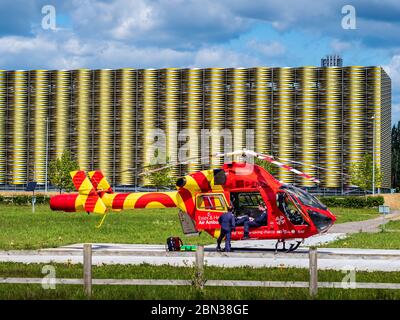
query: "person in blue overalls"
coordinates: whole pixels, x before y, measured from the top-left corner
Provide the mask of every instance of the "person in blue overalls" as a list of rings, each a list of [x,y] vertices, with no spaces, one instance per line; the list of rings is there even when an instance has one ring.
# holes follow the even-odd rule
[[[258,208],[260,212],[260,216],[259,214],[255,219],[251,218],[248,220],[244,222],[244,235],[243,239],[249,239],[249,228],[252,227],[259,227],[263,225],[266,225],[267,221],[267,212],[266,205],[262,202],[260,202]]]
[[[219,237],[217,240],[217,251],[222,251],[220,245],[225,236],[225,247],[224,251],[226,252],[230,252],[231,250],[231,233],[233,229],[234,231],[236,226],[235,221],[235,217],[233,213],[233,207],[229,205],[228,210],[228,211],[223,214],[219,217],[218,221],[221,226],[221,232]]]

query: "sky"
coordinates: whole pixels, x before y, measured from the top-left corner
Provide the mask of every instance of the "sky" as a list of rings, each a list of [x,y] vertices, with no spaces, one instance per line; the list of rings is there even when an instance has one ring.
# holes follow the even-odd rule
[[[56,1],[44,0],[1,0],[0,5],[0,69],[47,69],[108,68],[221,67],[290,66],[319,66],[321,58],[328,54],[341,54],[345,65],[381,65],[392,79],[392,124],[400,120],[400,1],[396,0],[327,0],[323,1],[301,0],[254,0],[250,1],[228,0],[85,0]],[[346,5],[351,5],[354,11],[348,11]]]

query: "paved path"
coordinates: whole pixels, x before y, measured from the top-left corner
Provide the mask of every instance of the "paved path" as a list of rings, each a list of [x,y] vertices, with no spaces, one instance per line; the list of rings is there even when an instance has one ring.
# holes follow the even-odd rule
[[[392,220],[400,220],[400,210],[396,210],[391,213],[392,214],[384,215],[380,217],[363,221],[350,222],[338,224],[334,224],[329,230],[328,233],[341,233],[347,234],[363,232],[370,232],[372,233],[381,231],[380,225],[384,224]]]
[[[108,244],[104,243],[93,244],[93,265],[112,264],[141,264],[145,263],[155,265],[193,266],[195,259],[195,252],[165,252],[165,245]],[[218,253],[213,247],[207,247],[205,254],[205,263],[210,266],[229,267],[241,267],[245,266],[256,267],[309,268],[308,248],[302,247],[291,253],[276,253],[267,250],[270,246],[268,241],[261,241],[253,240],[254,244],[260,248],[258,252],[246,252],[245,248],[238,249],[230,253]],[[340,248],[319,248],[318,253],[318,269],[348,270],[353,269],[361,271],[400,271],[400,250],[383,250]],[[82,263],[82,243],[69,246],[49,249],[22,251],[0,251],[0,262],[41,263]],[[261,251],[265,243],[265,251]]]

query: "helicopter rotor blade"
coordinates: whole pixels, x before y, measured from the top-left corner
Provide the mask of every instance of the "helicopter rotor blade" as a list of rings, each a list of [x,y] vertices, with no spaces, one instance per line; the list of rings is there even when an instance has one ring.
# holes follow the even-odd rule
[[[317,179],[288,165],[278,161],[273,157],[268,155],[262,154],[249,150],[236,150],[238,151],[229,152],[225,154],[219,153],[220,154],[216,155],[221,157],[226,155],[227,156],[241,155],[242,157],[251,156],[264,160],[280,167],[286,170],[294,173],[312,181],[316,183],[320,183],[321,182]]]
[[[181,165],[189,164],[191,160],[198,160],[200,161],[204,159],[209,159],[211,155],[210,156],[204,157],[196,157],[188,158],[184,161],[171,163],[165,165],[158,168],[153,169],[142,172],[138,175],[145,175],[151,173],[156,172],[172,167],[176,166]],[[152,167],[152,165],[147,165],[149,166],[145,166],[144,169],[147,168]]]

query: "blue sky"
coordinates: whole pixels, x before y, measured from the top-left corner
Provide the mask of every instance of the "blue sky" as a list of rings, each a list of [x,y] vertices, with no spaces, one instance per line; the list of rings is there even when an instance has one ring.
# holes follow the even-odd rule
[[[313,1],[309,0],[264,1],[214,0],[189,1],[177,0],[77,0],[64,1],[34,0],[2,0],[0,4],[0,69],[71,69],[83,67],[92,68],[204,67],[221,66],[226,67],[319,65],[322,56],[332,53],[342,54],[345,65],[382,65],[391,77],[393,94],[392,109],[392,124],[400,120],[400,2],[396,0]],[[56,30],[42,29],[42,9],[43,5],[53,5],[56,11]],[[341,12],[344,5],[351,5],[355,8],[356,20],[356,29],[342,29],[342,20],[345,15]]]

